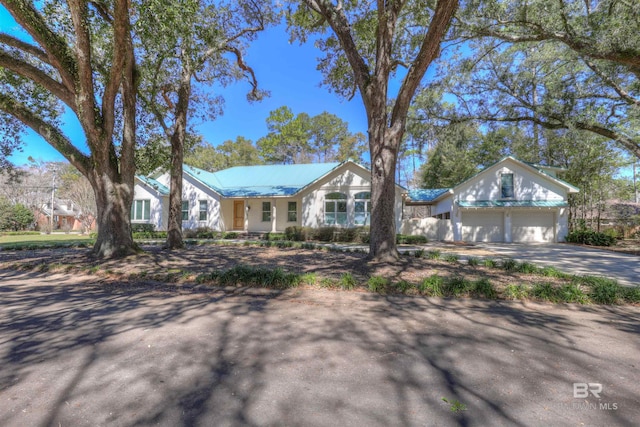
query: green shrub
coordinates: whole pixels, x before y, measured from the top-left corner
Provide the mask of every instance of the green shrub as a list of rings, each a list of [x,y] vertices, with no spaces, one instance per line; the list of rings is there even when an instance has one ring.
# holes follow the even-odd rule
[[[567,274],[562,272],[556,268],[551,266],[547,266],[539,270],[539,274],[546,277],[560,278],[564,278],[568,276]]]
[[[489,299],[495,299],[497,295],[495,288],[491,282],[486,278],[482,278],[473,283],[473,294],[477,296],[483,297]]]
[[[9,236],[28,235],[39,235],[42,233],[38,231],[2,231],[4,232],[0,232],[0,236]]]
[[[525,285],[508,284],[505,288],[503,296],[507,299],[514,300],[523,300],[529,298],[529,287]]]
[[[475,257],[468,257],[467,260],[467,264],[474,267],[479,265],[479,259]]]
[[[147,232],[151,233],[155,232],[155,226],[154,224],[146,223],[132,223],[131,226],[132,233],[143,233]]]
[[[264,235],[264,239],[266,240],[273,241],[279,241],[290,240],[289,238],[288,240],[286,233],[273,233],[269,232]]]
[[[399,244],[407,244],[412,245],[421,244],[425,244],[429,241],[428,240],[425,236],[417,235],[409,235],[397,234],[396,237],[396,243]]]
[[[133,240],[148,239],[163,240],[167,238],[167,232],[165,231],[150,231],[152,232],[146,231],[148,232],[140,232],[132,233]]]
[[[511,258],[507,258],[502,261],[502,268],[506,271],[510,272],[516,270],[518,266],[518,262],[515,260]]]
[[[537,298],[542,300],[546,300],[552,302],[559,302],[559,296],[556,288],[552,284],[548,283],[536,283],[531,290],[531,295]]]
[[[239,233],[235,232],[226,232],[222,234],[222,239],[236,239],[239,237]]]
[[[640,287],[636,286],[632,287],[624,287],[623,289],[622,296],[624,300],[625,301],[629,303],[640,303]]]
[[[538,267],[531,263],[527,262],[522,262],[515,267],[514,270],[515,271],[522,273],[529,274],[534,274],[538,272],[539,271]]]
[[[459,261],[459,256],[455,254],[447,254],[443,257],[446,262],[453,263],[458,263]]]
[[[424,257],[425,253],[425,251],[424,249],[421,249],[417,250],[413,253],[414,257],[419,258],[420,258]]]
[[[336,287],[336,282],[334,279],[328,278],[327,279],[326,277],[321,279],[319,285],[324,288],[332,288]]]
[[[499,266],[497,261],[493,259],[487,258],[488,259],[484,259],[482,263],[483,265],[484,266],[490,268],[498,268],[498,266]]]
[[[380,293],[385,292],[389,284],[389,280],[381,276],[372,276],[367,280],[368,289],[372,292]]]
[[[441,251],[439,250],[431,250],[427,252],[427,257],[432,260],[436,260],[441,258]]]
[[[443,287],[443,291],[446,296],[459,297],[467,294],[474,288],[474,284],[461,276],[454,276],[445,281]]]
[[[615,304],[623,297],[623,289],[617,282],[617,281],[605,278],[598,278],[594,277],[586,280],[585,282],[590,288],[590,297],[595,303],[602,304],[609,304],[607,305]]]
[[[306,227],[296,226],[290,226],[285,229],[284,235],[286,236],[286,240],[297,241],[304,241],[308,240],[310,229]]]
[[[303,283],[307,285],[315,285],[318,281],[317,274],[314,272],[309,272],[311,273],[306,273],[301,276],[301,283]]]
[[[444,294],[443,288],[444,280],[440,275],[434,274],[423,280],[420,284],[418,288],[420,292],[425,295],[437,297],[442,297]]]
[[[312,231],[312,239],[323,242],[330,242],[334,241],[334,234],[337,230],[336,227],[320,227]]]
[[[587,295],[583,292],[580,286],[574,283],[570,283],[564,285],[558,289],[557,294],[560,301],[568,303],[576,303],[585,304],[589,303],[589,299]]]
[[[339,280],[339,283],[341,288],[346,290],[350,290],[354,289],[357,284],[356,280],[351,273],[347,272],[342,274]]]
[[[405,280],[400,280],[392,285],[393,289],[398,292],[403,294],[415,288],[415,286],[411,283]]]
[[[581,229],[572,231],[567,235],[566,240],[567,242],[572,243],[582,244],[596,246],[610,246],[616,244],[616,238],[606,234],[587,229]]]

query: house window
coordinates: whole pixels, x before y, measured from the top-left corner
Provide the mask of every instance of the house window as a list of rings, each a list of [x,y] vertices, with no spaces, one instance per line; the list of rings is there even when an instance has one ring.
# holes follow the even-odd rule
[[[514,198],[514,190],[513,173],[506,173],[501,175],[501,198]]]
[[[200,200],[199,203],[199,221],[207,221],[208,211],[208,204],[207,200]]]
[[[370,192],[360,192],[355,195],[355,216],[354,220],[356,225],[370,225],[371,204],[370,200],[371,196]]]
[[[265,222],[270,222],[272,213],[271,212],[271,202],[262,202],[262,221]]]
[[[131,220],[136,221],[148,221],[150,218],[150,200],[134,200],[131,211]]]
[[[329,193],[325,197],[325,224],[330,225],[347,225],[347,197],[344,193]]]
[[[181,211],[182,221],[187,221],[189,218],[189,202],[187,201],[182,201],[182,209]]]
[[[297,222],[297,203],[295,202],[288,202],[288,208],[287,221],[290,222]]]

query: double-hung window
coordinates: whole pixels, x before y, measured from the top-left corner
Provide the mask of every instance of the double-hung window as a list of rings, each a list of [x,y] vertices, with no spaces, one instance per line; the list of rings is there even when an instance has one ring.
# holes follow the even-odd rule
[[[134,200],[131,211],[131,221],[148,221],[150,218],[150,200]]]
[[[336,192],[325,195],[325,224],[330,225],[336,225],[347,226],[347,195]]]
[[[360,192],[355,195],[355,214],[354,221],[356,225],[364,226],[365,225],[370,225],[371,205],[370,200],[371,196],[370,192]]]
[[[207,221],[208,213],[208,204],[207,200],[200,200],[199,203],[199,221]]]
[[[514,184],[513,173],[502,173],[501,176],[501,198],[505,199],[514,198]]]
[[[271,202],[262,202],[262,222],[270,222],[272,218],[271,206]]]
[[[288,206],[287,219],[288,222],[297,222],[297,202],[288,202]]]
[[[182,221],[188,221],[189,219],[189,202],[187,201],[182,201],[182,206],[181,213]]]

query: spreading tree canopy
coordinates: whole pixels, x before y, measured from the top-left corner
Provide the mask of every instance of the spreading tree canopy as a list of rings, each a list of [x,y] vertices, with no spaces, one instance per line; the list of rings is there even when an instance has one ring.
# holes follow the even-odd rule
[[[306,0],[299,2],[289,2],[288,23],[292,37],[304,42],[312,37],[323,55],[318,66],[324,76],[324,84],[343,97],[351,98],[358,92],[366,109],[372,178],[372,205],[370,255],[378,260],[392,260],[397,258],[395,239],[394,200],[396,163],[406,124],[407,111],[428,67],[438,57],[442,41],[449,28],[451,20],[458,6],[458,0],[417,1],[411,0],[366,2],[315,0]],[[390,93],[390,82],[393,77],[402,79],[398,93]]]
[[[96,255],[105,257],[130,254],[136,249],[131,234],[129,217],[133,192],[135,135],[136,79],[128,0],[115,0],[111,2],[75,0],[53,1],[0,0],[0,3],[14,18],[21,31],[8,33],[9,25],[0,31],[0,120],[2,127],[3,155],[8,153],[6,145],[16,144],[16,137],[28,126],[58,151],[89,180],[94,191],[97,207],[98,234],[94,249]],[[73,141],[62,131],[60,118],[63,111],[75,115],[81,125],[85,141]]]

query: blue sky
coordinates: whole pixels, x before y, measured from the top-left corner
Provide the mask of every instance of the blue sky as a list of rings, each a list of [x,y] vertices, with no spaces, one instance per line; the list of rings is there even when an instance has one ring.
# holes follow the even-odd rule
[[[261,88],[271,92],[271,96],[260,102],[250,103],[245,99],[250,87],[247,82],[239,82],[224,88],[216,88],[216,94],[222,95],[225,100],[224,114],[213,121],[200,124],[196,127],[207,142],[216,145],[226,140],[241,136],[256,141],[267,133],[265,120],[271,111],[284,105],[289,106],[295,114],[305,112],[313,116],[325,111],[336,115],[348,122],[351,131],[366,133],[367,126],[365,113],[359,93],[350,101],[339,98],[325,87],[320,87],[322,76],[316,68],[319,52],[310,41],[304,45],[289,42],[285,27],[279,26],[261,33],[258,38],[250,47],[245,61],[254,68]],[[24,144],[22,152],[16,152],[9,158],[17,165],[27,164],[29,157],[45,161],[60,161],[65,160],[61,155],[34,132],[28,131],[23,138]],[[85,147],[83,134],[79,125],[72,114],[66,114],[64,129],[66,133],[78,147]],[[7,25],[18,27],[8,13],[0,6],[0,28],[7,32]],[[631,167],[620,170],[620,176],[631,176]],[[398,87],[398,79],[392,83],[391,92]]]
[[[317,58],[320,54],[310,42],[304,45],[289,42],[285,27],[279,26],[261,33],[258,38],[250,47],[245,60],[254,70],[261,88],[270,91],[271,96],[260,102],[249,103],[245,97],[250,88],[248,82],[239,82],[223,88],[215,88],[216,94],[222,95],[225,100],[223,115],[210,122],[198,124],[197,128],[207,141],[213,145],[241,136],[255,141],[267,133],[265,120],[271,111],[283,105],[289,106],[295,114],[305,112],[313,116],[325,111],[336,115],[348,122],[352,132],[362,132],[366,134],[366,118],[364,108],[358,94],[350,101],[341,99],[326,88],[319,86],[322,78],[320,72],[316,70]],[[61,155],[34,132],[28,131],[23,138],[24,142],[23,151],[14,153],[11,159],[17,165],[25,164],[30,156],[38,160],[51,161],[59,161],[64,160]],[[72,114],[65,114],[64,131],[78,147],[86,147],[82,130]],[[6,25],[18,27],[8,13],[0,6],[0,27],[6,31]]]

